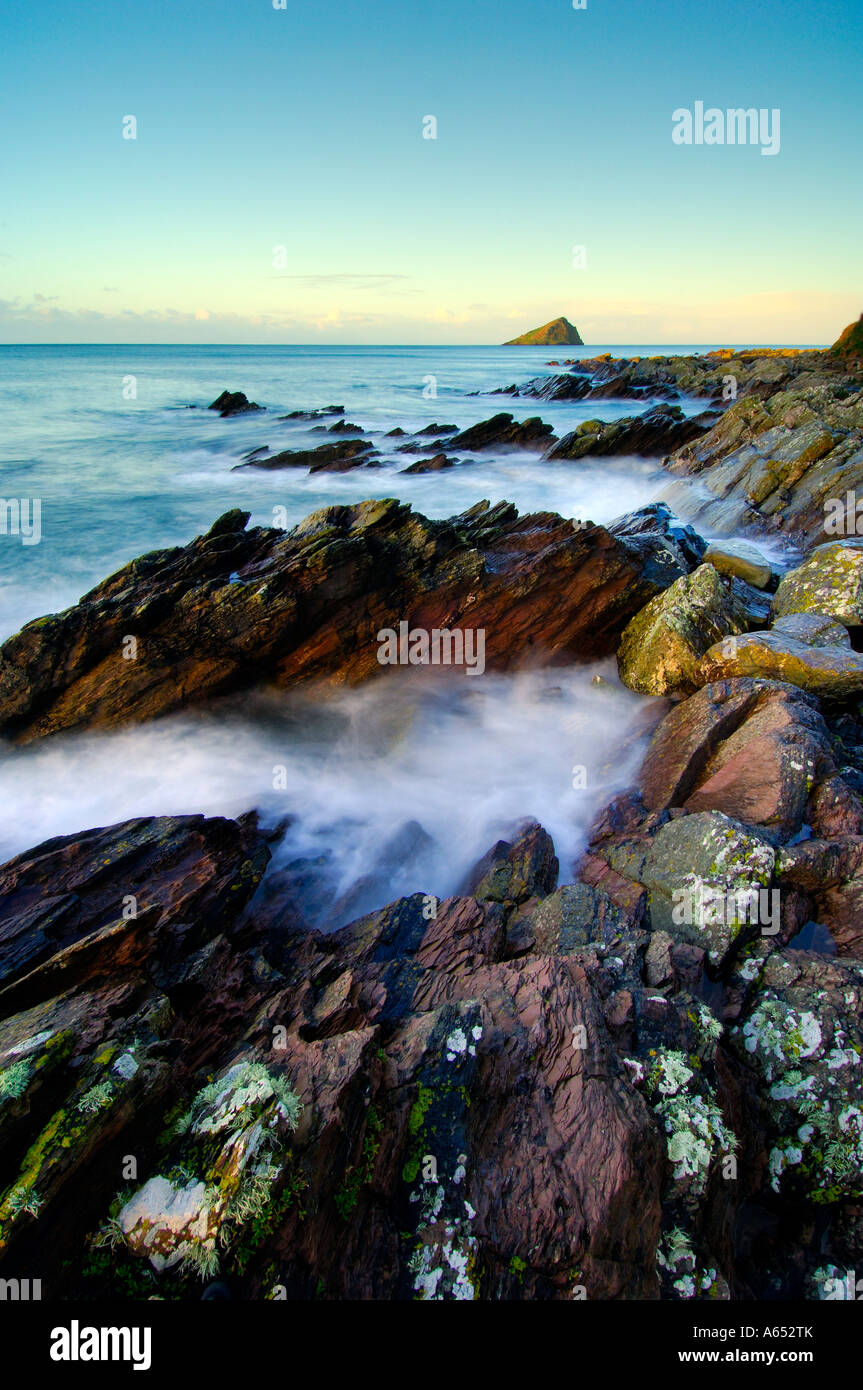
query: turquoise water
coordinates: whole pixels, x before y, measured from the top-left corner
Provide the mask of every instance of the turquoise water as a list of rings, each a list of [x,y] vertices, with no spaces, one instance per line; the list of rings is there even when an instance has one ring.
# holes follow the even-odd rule
[[[514,501],[522,510],[546,509],[601,522],[641,504],[658,491],[655,469],[639,460],[618,460],[598,466],[543,463],[537,454],[487,455],[480,462],[441,474],[407,477],[398,474],[412,460],[392,451],[396,441],[374,441],[390,451],[384,468],[310,478],[296,471],[232,473],[243,452],[266,443],[274,450],[320,443],[323,436],[274,418],[277,413],[341,403],[349,420],[378,433],[399,425],[409,431],[435,421],[465,426],[505,409],[520,418],[539,413],[560,434],[588,417],[614,418],[645,408],[645,402],[545,403],[474,395],[542,374],[551,358],[667,353],[674,349],[631,345],[603,348],[402,347],[62,346],[0,346],[0,498],[41,499],[41,543],[24,546],[19,536],[0,535],[0,639],[33,617],[65,607],[124,562],[150,549],[184,543],[233,505],[252,511],[253,524],[273,524],[273,507],[284,507],[290,524],[326,504],[394,494],[432,517],[449,516],[481,499]],[[225,388],[242,390],[269,412],[225,420],[204,408]]]

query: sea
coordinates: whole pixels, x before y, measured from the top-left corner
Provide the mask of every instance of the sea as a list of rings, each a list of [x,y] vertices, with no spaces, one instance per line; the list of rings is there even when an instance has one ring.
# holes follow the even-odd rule
[[[557,369],[548,363],[609,354],[630,357],[705,352],[718,345],[610,345],[586,348],[101,345],[0,345],[0,498],[41,505],[38,544],[19,534],[0,534],[0,641],[37,616],[61,610],[132,558],[151,550],[186,543],[231,507],[249,510],[252,525],[293,524],[318,507],[395,496],[430,518],[449,517],[484,499],[603,524],[666,494],[669,480],[654,461],[632,458],[547,462],[536,452],[493,452],[444,472],[406,476],[400,438],[382,437],[398,425],[409,433],[434,422],[465,427],[506,409],[520,419],[539,414],[560,436],[587,418],[609,420],[645,410],[648,401],[549,402],[495,395],[496,390]],[[598,809],[634,778],[644,747],[645,699],[622,688],[609,661],[542,673],[425,682],[415,670],[321,699],[279,691],[114,732],[68,734],[19,749],[0,749],[0,857],[7,858],[49,838],[144,815],[259,813],[262,822],[288,826],[273,854],[287,881],[303,883],[302,911],[313,925],[327,927],[411,891],[442,897],[460,890],[478,857],[529,819],[539,820],[554,837],[565,883]],[[333,405],[375,439],[383,467],[309,476],[302,470],[236,470],[249,450],[313,447],[327,439],[306,423],[277,417]],[[224,419],[206,407],[225,389],[240,390],[267,410]],[[677,489],[674,507],[683,520],[698,519],[698,496]],[[704,409],[704,401],[680,402],[689,414]]]

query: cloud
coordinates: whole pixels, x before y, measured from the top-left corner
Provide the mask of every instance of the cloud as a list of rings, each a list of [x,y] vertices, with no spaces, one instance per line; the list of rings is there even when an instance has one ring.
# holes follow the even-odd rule
[[[400,282],[409,282],[413,278],[404,274],[386,273],[365,273],[301,274],[277,273],[266,278],[292,281],[304,288],[318,288],[337,287],[359,289],[386,289]]]

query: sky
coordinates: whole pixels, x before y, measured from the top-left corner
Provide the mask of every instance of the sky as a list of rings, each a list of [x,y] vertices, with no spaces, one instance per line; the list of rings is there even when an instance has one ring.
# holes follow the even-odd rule
[[[863,308],[860,267],[863,7],[857,0],[818,5],[800,0],[589,0],[577,10],[571,0],[171,0],[0,0],[0,342],[497,343],[564,313],[589,343],[829,343]],[[674,143],[673,112],[711,107],[780,110],[779,153],[764,156],[759,145]]]

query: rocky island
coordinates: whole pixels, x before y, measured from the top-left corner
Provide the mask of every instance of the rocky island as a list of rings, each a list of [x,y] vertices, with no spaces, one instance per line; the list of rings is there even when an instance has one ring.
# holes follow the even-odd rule
[[[506,346],[549,346],[570,345],[583,346],[583,341],[576,327],[565,318],[561,316],[539,328],[528,332],[504,344]]]

